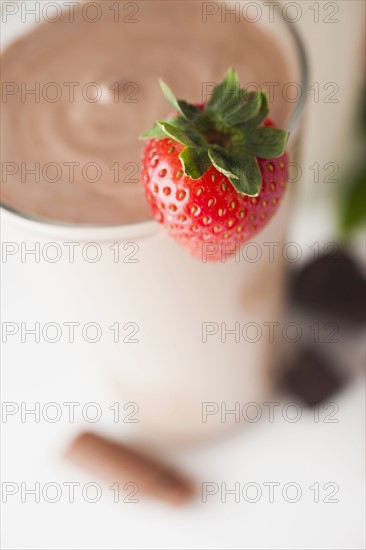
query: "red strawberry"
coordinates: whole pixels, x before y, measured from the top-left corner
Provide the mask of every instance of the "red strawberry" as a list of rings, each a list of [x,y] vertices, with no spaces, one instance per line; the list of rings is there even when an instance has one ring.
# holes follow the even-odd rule
[[[266,118],[268,113],[268,102],[264,92],[253,94],[239,88],[237,76],[233,70],[229,70],[223,83],[216,87],[207,105],[197,107],[176,99],[165,84],[161,83],[164,93],[180,114],[165,122],[156,123],[143,137],[150,138],[144,150],[142,177],[146,196],[156,220],[166,226],[170,234],[189,249],[192,254],[212,260],[219,260],[235,253],[237,246],[248,241],[266,225],[277,209],[286,187],[287,179],[288,155],[284,152],[289,133],[276,128],[270,119]]]

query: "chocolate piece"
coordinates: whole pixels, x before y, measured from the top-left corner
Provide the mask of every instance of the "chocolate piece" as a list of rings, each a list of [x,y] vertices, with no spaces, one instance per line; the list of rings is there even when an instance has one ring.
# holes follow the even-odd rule
[[[346,379],[339,372],[337,368],[331,366],[324,354],[321,355],[313,350],[307,349],[301,349],[291,360],[283,372],[279,382],[280,389],[286,391],[306,405],[310,407],[314,406],[329,399],[344,386]]]
[[[150,496],[176,505],[183,504],[194,495],[193,485],[180,474],[131,448],[111,441],[90,433],[83,433],[74,440],[65,455],[68,459],[111,484],[118,482],[122,491],[124,484],[131,483],[136,484],[137,491],[133,497],[138,499],[142,496]]]
[[[329,319],[343,321],[350,324],[360,326],[365,323],[366,314],[365,301],[366,294],[365,279],[355,262],[344,251],[340,250],[334,253],[321,256],[318,260],[308,263],[294,278],[290,295],[295,305],[301,306],[303,309],[326,316]]]

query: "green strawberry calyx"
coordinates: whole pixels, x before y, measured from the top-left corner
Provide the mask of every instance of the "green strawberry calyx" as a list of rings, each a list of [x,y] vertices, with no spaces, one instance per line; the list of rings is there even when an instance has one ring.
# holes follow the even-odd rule
[[[240,87],[238,76],[235,70],[230,68],[227,72],[222,83],[215,86],[207,103],[201,108],[182,100],[178,100],[168,86],[160,79],[160,84],[163,94],[178,114],[163,121],[158,121],[148,130],[142,134],[141,139],[159,139],[170,138],[185,146],[179,155],[185,174],[192,179],[199,179],[213,165],[218,171],[226,176],[239,194],[253,196],[257,196],[261,190],[262,180],[257,158],[272,159],[279,157],[285,152],[289,134],[286,130],[262,125],[269,112],[269,104],[267,95],[265,91],[252,92]]]

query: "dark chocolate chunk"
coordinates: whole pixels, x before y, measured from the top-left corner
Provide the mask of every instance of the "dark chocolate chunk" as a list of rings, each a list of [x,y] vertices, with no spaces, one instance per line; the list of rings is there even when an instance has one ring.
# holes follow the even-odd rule
[[[346,381],[346,377],[340,374],[339,370],[330,364],[325,354],[321,354],[311,349],[308,348],[304,349],[299,349],[295,355],[290,359],[288,364],[283,371],[279,381],[279,389],[289,394],[300,401],[307,406],[311,407],[328,400],[344,386]]]
[[[329,319],[342,321],[354,325],[362,326],[366,319],[366,291],[365,278],[352,258],[341,249],[334,253],[321,256],[315,261],[308,263],[294,278],[291,286],[290,297],[294,305],[299,306],[305,310],[325,316]]]

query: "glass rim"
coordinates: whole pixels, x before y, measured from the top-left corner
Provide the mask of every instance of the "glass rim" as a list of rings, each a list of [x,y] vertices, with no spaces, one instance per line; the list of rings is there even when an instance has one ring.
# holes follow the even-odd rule
[[[284,17],[281,4],[273,3],[274,10],[284,24],[291,36],[295,45],[300,71],[300,83],[301,95],[292,112],[286,125],[286,129],[292,132],[296,127],[302,115],[306,102],[308,93],[309,73],[308,59],[303,41],[299,32],[293,23]],[[90,229],[104,231],[109,229],[138,228],[144,233],[153,224],[157,225],[153,218],[127,224],[113,224],[81,223],[69,222],[61,220],[55,220],[30,213],[24,211],[6,204],[1,200],[0,207],[0,211],[4,210],[12,215],[38,224],[58,228],[87,230]]]

